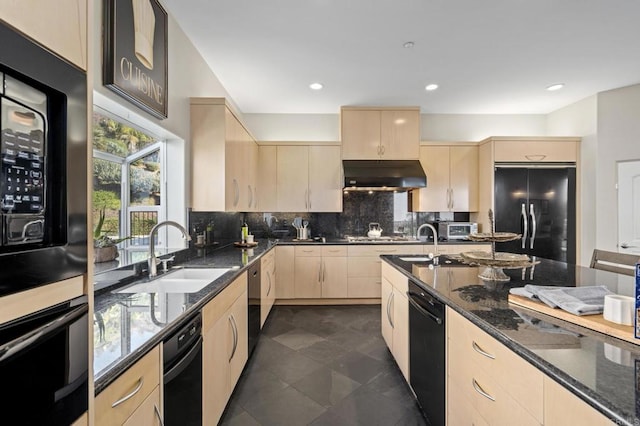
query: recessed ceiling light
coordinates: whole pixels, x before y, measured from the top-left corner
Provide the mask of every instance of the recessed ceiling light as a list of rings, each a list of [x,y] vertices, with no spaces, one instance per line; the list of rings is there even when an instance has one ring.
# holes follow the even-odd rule
[[[318,82],[313,82],[315,83],[312,83],[308,86],[313,90],[321,90],[323,88],[323,84]]]
[[[404,49],[405,48],[410,48],[414,47],[415,43],[412,41],[408,41],[403,44]]]
[[[564,87],[564,84],[562,83],[558,83],[560,84],[554,84],[550,86],[547,87],[546,90],[551,91],[555,91],[560,89]]]
[[[429,91],[433,91],[437,89],[439,87],[438,84],[427,84],[429,85],[425,86],[425,90]]]

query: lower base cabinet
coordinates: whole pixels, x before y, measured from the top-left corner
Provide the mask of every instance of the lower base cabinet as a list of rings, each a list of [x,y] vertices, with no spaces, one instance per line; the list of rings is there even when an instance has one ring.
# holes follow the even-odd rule
[[[396,362],[407,382],[409,382],[409,303],[406,294],[408,290],[408,278],[384,262],[382,265],[381,302],[381,323],[383,337]]]
[[[247,273],[245,272],[235,280],[203,308],[203,425],[216,425],[220,419],[248,358],[248,312],[247,289]]]
[[[150,425],[161,424],[162,416],[159,391],[161,380],[160,347],[155,347],[116,379],[97,396],[95,402],[95,425]]]
[[[275,254],[276,250],[271,250],[262,257],[261,262],[261,285],[260,308],[260,319],[261,329],[264,325],[276,298],[276,266]]]

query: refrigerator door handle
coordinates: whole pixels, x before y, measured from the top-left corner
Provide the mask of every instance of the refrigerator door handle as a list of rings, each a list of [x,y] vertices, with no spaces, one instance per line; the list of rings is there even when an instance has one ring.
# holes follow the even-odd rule
[[[530,205],[530,214],[532,226],[532,230],[530,240],[530,249],[534,249],[534,242],[536,234],[537,227],[535,215],[534,210],[534,205],[532,202]]]
[[[526,211],[526,205],[523,203],[521,206],[521,215],[523,222],[522,243],[522,249],[526,249],[526,240],[528,233],[528,217]]]

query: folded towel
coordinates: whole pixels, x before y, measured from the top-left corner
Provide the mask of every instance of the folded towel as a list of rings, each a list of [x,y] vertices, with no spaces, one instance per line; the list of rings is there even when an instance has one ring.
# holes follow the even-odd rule
[[[535,300],[538,299],[553,308],[559,308],[576,315],[592,315],[602,313],[604,308],[604,296],[608,294],[615,294],[604,286],[566,287],[540,286],[532,285],[526,285],[522,288],[514,288],[510,290],[510,293],[530,298]]]

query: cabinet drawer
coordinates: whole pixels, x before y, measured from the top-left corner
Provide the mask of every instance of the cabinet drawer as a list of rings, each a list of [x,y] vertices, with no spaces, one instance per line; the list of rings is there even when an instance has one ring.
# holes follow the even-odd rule
[[[465,363],[474,365],[476,371],[481,371],[493,380],[495,384],[499,386],[530,413],[530,415],[542,422],[543,416],[543,375],[540,371],[511,351],[505,346],[484,332],[453,310],[447,309],[447,330],[449,338],[449,346],[452,357],[458,354],[462,354]],[[518,380],[513,380],[513,372],[517,372]]]
[[[378,256],[374,257],[348,257],[348,277],[374,277],[381,278],[381,268],[382,260]]]
[[[399,244],[395,245],[364,245],[348,246],[348,256],[379,256],[385,254],[395,255],[406,254],[422,254],[423,252],[422,245],[410,245]]]
[[[482,418],[465,392],[463,392],[457,382],[449,381],[447,384],[447,405],[446,409],[447,417],[447,424],[451,426],[463,425],[486,426],[490,425]]]
[[[336,246],[321,246],[322,250],[322,256],[325,257],[332,257],[347,256],[348,251],[346,246],[334,245]]]
[[[314,246],[309,245],[307,246],[295,246],[295,256],[297,257],[320,256],[322,255],[322,249],[323,247],[318,245]]]
[[[203,334],[213,327],[215,323],[233,304],[237,298],[247,290],[247,272],[244,272],[229,285],[220,293],[213,298],[202,310],[203,326]]]
[[[160,383],[160,350],[158,345],[133,365],[98,395],[95,400],[95,417],[97,425],[103,425],[123,424],[153,391]]]
[[[452,348],[449,352],[449,363],[448,368],[450,386],[457,387],[463,398],[468,400],[473,408],[488,424],[498,426],[502,425],[509,426],[514,425],[530,426],[542,424],[542,418],[538,419],[534,418],[529,411],[522,406],[513,396],[496,382],[491,374],[477,367],[475,363],[469,361],[463,351]],[[511,371],[512,379],[515,371]]]
[[[495,141],[494,150],[494,162],[577,162],[577,142],[573,141],[559,141]]]
[[[141,425],[150,426],[161,426],[160,402],[160,394],[159,387],[156,387],[148,397],[141,404],[127,420],[122,426],[137,426]]]

